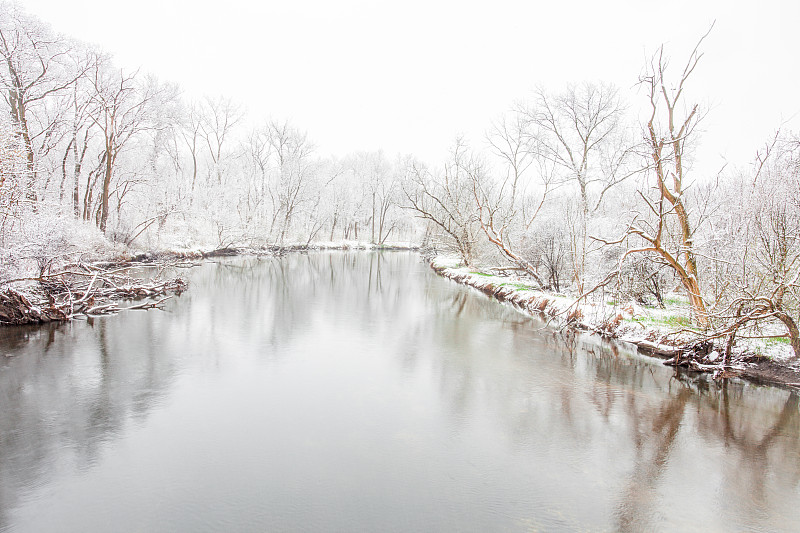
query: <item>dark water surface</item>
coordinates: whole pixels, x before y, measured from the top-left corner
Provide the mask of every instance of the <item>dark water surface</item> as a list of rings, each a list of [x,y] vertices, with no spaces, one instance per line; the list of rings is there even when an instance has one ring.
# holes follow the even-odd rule
[[[168,304],[167,311],[134,312],[52,328],[0,330],[0,531],[29,532],[372,531],[800,531],[800,416],[797,393],[736,382],[721,384],[676,377],[671,369],[592,339],[541,331],[538,323],[477,293],[436,276],[413,253],[335,253],[235,259],[187,270],[191,290]]]

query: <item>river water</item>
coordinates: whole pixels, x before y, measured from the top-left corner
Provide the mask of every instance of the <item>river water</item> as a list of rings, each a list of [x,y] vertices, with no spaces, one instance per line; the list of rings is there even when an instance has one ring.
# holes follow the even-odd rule
[[[800,527],[800,413],[797,393],[735,381],[721,384],[684,376],[656,362],[592,338],[549,331],[511,308],[435,275],[414,253],[323,252],[277,258],[235,258],[187,270],[191,290],[168,303],[165,311],[128,311],[117,316],[44,328],[0,330],[0,532],[382,531],[797,531]]]

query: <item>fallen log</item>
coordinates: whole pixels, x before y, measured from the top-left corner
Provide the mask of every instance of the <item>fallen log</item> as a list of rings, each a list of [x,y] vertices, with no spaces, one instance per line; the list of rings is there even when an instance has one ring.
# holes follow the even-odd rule
[[[682,352],[681,348],[669,345],[655,343],[647,340],[641,340],[636,343],[637,347],[641,350],[645,352],[667,357],[677,357]]]
[[[37,324],[55,321],[60,321],[67,320],[67,314],[61,309],[52,305],[46,306],[35,306],[21,293],[9,288],[0,292],[0,325],[14,325]]]
[[[0,325],[39,324],[54,321],[64,321],[79,316],[92,317],[106,315],[129,309],[160,309],[166,300],[185,291],[188,286],[183,278],[160,279],[160,273],[148,279],[137,278],[130,275],[130,268],[107,270],[91,265],[78,265],[78,269],[66,270],[57,274],[49,274],[38,279],[26,279],[17,281],[36,282],[35,286],[28,286],[25,292],[8,287],[0,292]],[[123,300],[152,300],[125,307],[120,307],[119,302]]]

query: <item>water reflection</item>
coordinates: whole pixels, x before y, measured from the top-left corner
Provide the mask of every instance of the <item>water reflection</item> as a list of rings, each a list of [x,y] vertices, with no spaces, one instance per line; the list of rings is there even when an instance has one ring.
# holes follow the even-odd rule
[[[132,343],[114,320],[101,320],[92,325],[80,323],[21,330],[1,329],[0,345],[6,356],[0,360],[0,496],[0,530],[8,526],[7,512],[27,493],[48,483],[62,472],[71,470],[82,472],[94,466],[105,443],[116,438],[125,426],[140,419],[168,388],[173,378],[173,363],[159,356],[152,344]],[[132,319],[139,323],[142,332],[155,338],[162,326],[155,316],[142,313]]]
[[[800,520],[800,405],[797,393],[738,382],[717,383],[676,373],[619,347],[584,336],[543,330],[538,323],[475,292],[437,277],[412,253],[333,253],[224,260],[191,271],[191,290],[169,304],[166,312],[133,312],[92,322],[33,329],[0,330],[0,363],[0,531],[22,531],[160,530],[551,530],[792,530]]]

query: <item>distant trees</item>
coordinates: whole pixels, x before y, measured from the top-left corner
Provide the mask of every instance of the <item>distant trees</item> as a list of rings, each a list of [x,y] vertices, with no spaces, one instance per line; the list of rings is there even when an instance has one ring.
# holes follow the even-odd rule
[[[326,212],[325,216],[329,221],[329,240],[334,241],[338,229],[343,239],[353,238],[353,232],[357,229],[359,214],[362,210],[362,197],[359,193],[359,186],[354,170],[348,161],[333,160],[328,162],[326,170],[328,176],[325,180],[328,187],[328,201],[323,204],[323,208]]]
[[[464,265],[473,265],[477,257],[481,225],[474,194],[473,183],[475,170],[468,172],[476,163],[471,157],[463,140],[459,138],[452,149],[450,158],[441,171],[430,171],[422,165],[413,165],[409,172],[408,179],[403,190],[407,205],[416,217],[428,222],[430,230],[444,238],[443,244],[458,254]]]
[[[380,244],[394,237],[410,237],[411,225],[398,221],[407,214],[397,208],[403,166],[379,153],[353,156],[338,160],[319,158],[308,135],[287,121],[272,120],[249,130],[243,127],[244,112],[238,104],[223,96],[208,96],[195,102],[181,102],[176,88],[140,73],[119,70],[105,54],[55,34],[48,25],[26,14],[18,5],[0,2],[0,92],[4,104],[4,130],[13,137],[2,140],[6,148],[13,147],[15,159],[5,159],[2,189],[6,216],[18,221],[35,214],[38,204],[46,205],[48,213],[93,223],[112,240],[128,245],[135,241],[145,246],[166,242],[194,243],[221,247],[246,243],[251,245],[305,241],[321,236],[367,239]],[[19,154],[23,154],[24,169],[19,168]]]
[[[766,336],[784,340],[800,355],[800,145],[795,134],[781,133],[760,153],[755,168],[693,178],[688,171],[703,110],[688,98],[688,87],[703,55],[701,37],[678,73],[673,71],[661,46],[638,78],[646,106],[645,119],[636,124],[619,89],[605,83],[583,82],[556,90],[540,88],[491,126],[485,144],[469,146],[460,137],[441,166],[427,166],[409,156],[388,157],[382,152],[355,152],[339,158],[321,157],[307,134],[289,121],[267,120],[248,128],[243,108],[225,96],[210,96],[191,102],[182,99],[177,88],[140,73],[119,70],[105,54],[59,35],[15,5],[0,1],[0,96],[0,264],[5,267],[31,260],[43,269],[79,235],[96,244],[100,231],[123,246],[214,247],[270,245],[341,239],[367,241],[379,245],[395,240],[415,241],[457,254],[463,264],[516,270],[543,289],[582,297],[601,286],[616,292],[615,299],[662,305],[676,286],[687,296],[694,330],[732,346],[736,338]]]
[[[388,159],[383,152],[357,152],[343,161],[349,176],[361,187],[351,192],[359,197],[358,204],[362,220],[361,225],[365,236],[368,230],[369,242],[375,244],[383,244],[397,228],[397,207],[401,199],[399,194],[404,173],[407,169],[408,163],[399,159],[394,161]]]
[[[197,121],[195,132],[199,133],[206,147],[211,163],[209,170],[210,174],[216,179],[218,185],[223,185],[223,178],[227,153],[226,148],[231,141],[232,135],[236,127],[243,118],[243,112],[240,106],[229,98],[221,97],[212,98],[207,96],[201,103],[196,105],[194,111],[200,115],[196,117]]]
[[[298,130],[285,121],[279,122],[273,121],[267,125],[267,138],[275,159],[277,178],[275,190],[275,208],[273,216],[273,227],[277,228],[278,242],[282,244],[289,234],[292,224],[300,208],[311,199],[312,190],[316,176],[315,170],[316,162],[313,156],[314,147],[305,133]]]
[[[611,85],[585,82],[577,85],[570,85],[560,93],[551,93],[541,88],[536,91],[532,102],[522,105],[520,111],[527,122],[526,129],[535,140],[534,144],[538,157],[551,162],[553,169],[552,182],[578,188],[577,208],[569,219],[570,260],[575,283],[579,292],[583,292],[587,257],[591,251],[587,230],[590,218],[600,207],[607,193],[640,170],[633,163],[636,145],[630,134],[629,126],[625,121],[625,107],[618,95],[618,90]]]

